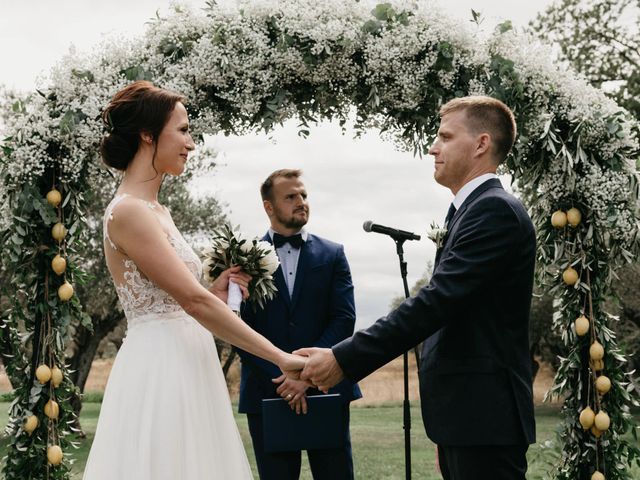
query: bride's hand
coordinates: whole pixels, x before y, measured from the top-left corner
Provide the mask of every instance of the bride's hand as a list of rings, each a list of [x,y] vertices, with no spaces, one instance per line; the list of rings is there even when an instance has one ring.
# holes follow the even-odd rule
[[[278,364],[278,365],[282,372],[289,378],[295,379],[299,379],[300,374],[306,363],[306,357],[285,353],[283,351],[282,358]]]
[[[210,286],[209,291],[221,300],[226,303],[228,296],[228,290],[229,282],[232,281],[240,286],[244,301],[249,297],[248,286],[252,278],[252,277],[246,273],[238,266],[234,266],[222,272]]]

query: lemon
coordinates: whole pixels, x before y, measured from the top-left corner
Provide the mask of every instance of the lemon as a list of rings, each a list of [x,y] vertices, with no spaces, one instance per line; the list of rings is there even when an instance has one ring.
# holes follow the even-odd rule
[[[579,419],[580,423],[585,430],[590,429],[594,424],[595,414],[591,408],[588,405],[580,414]]]
[[[594,421],[597,429],[604,432],[605,431],[609,428],[610,424],[610,419],[608,415],[608,414],[603,411],[600,411],[595,417]]]
[[[582,336],[588,333],[590,324],[589,325],[589,321],[586,316],[582,315],[576,319],[575,323],[575,327],[576,333],[578,336]]]
[[[610,379],[606,376],[602,375],[597,378],[596,383],[596,388],[600,394],[605,394],[609,391],[611,387],[611,383]]]
[[[565,283],[566,284],[570,286],[576,284],[578,281],[579,277],[578,273],[574,268],[570,267],[564,271],[562,276]]]
[[[591,427],[591,433],[597,438],[599,438],[602,434],[603,432],[597,429],[595,425]]]
[[[46,384],[51,378],[52,373],[50,368],[47,365],[43,364],[36,369],[35,375],[38,381],[42,384]]]
[[[52,383],[54,387],[58,387],[62,382],[64,377],[62,371],[56,366],[54,366],[51,371],[52,376],[51,377],[51,383]]]
[[[593,360],[602,360],[604,356],[605,350],[604,352],[604,348],[597,340],[592,343],[592,344],[589,350],[590,354],[590,358]]]
[[[24,424],[23,429],[29,434],[30,434],[38,427],[39,423],[38,417],[34,415],[30,415],[26,420]]]
[[[602,371],[604,368],[604,362],[601,358],[601,360],[593,360],[593,358],[590,362],[592,369],[597,372]]]
[[[67,263],[65,259],[61,255],[57,255],[52,259],[51,266],[53,270],[57,275],[61,275],[65,272]]]
[[[59,416],[59,407],[58,403],[53,400],[49,400],[45,405],[44,407],[44,411],[45,415],[51,419],[57,419]]]
[[[46,198],[47,202],[54,207],[56,207],[61,203],[62,199],[61,193],[56,189],[55,188],[53,189],[47,193]]]
[[[567,224],[567,215],[564,211],[560,210],[558,210],[552,214],[551,221],[552,226],[556,228],[564,228]]]
[[[592,480],[605,480],[605,477],[601,472],[597,471],[596,471],[592,474],[591,479]]]
[[[582,217],[580,210],[579,210],[575,207],[568,210],[566,216],[567,216],[567,220],[570,226],[572,227],[576,227],[580,224]]]
[[[62,223],[58,222],[52,228],[51,232],[52,236],[55,240],[59,242],[63,240],[67,233],[67,229],[66,228]]]
[[[61,448],[58,445],[48,446],[47,453],[47,458],[50,464],[55,466],[59,465],[62,461],[63,457],[63,453]]]
[[[74,293],[74,291],[73,287],[70,283],[66,282],[59,287],[58,291],[58,295],[61,301],[67,301],[71,299]]]

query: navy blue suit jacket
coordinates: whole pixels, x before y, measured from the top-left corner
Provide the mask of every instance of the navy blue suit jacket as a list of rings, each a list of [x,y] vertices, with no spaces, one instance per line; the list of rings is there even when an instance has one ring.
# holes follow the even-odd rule
[[[535,423],[533,409],[531,364],[529,354],[528,330],[535,257],[535,233],[531,220],[520,202],[505,191],[496,178],[479,185],[463,203],[452,219],[430,283],[392,312],[367,329],[333,347],[333,353],[348,379],[357,381],[419,343],[425,341],[419,373],[423,423],[428,436],[436,443],[447,446],[521,445],[535,442]]]
[[[291,299],[280,266],[274,275],[277,290],[276,296],[261,309],[255,311],[251,305],[243,305],[241,315],[245,322],[281,349],[288,352],[305,347],[330,347],[353,334],[355,319],[355,307],[351,275],[343,246],[310,234],[301,248],[292,298]],[[282,373],[276,365],[238,349],[242,362],[239,409],[240,413],[261,413],[261,399],[278,397],[275,384],[270,381]],[[361,394],[357,385],[347,380],[332,388],[330,393],[340,393],[346,402],[359,398]],[[309,387],[306,395],[318,395],[319,391]],[[269,234],[262,239],[271,242]]]

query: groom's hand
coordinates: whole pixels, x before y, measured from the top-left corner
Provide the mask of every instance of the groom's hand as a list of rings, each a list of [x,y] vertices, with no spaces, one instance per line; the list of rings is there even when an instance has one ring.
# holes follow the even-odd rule
[[[306,364],[300,376],[302,380],[308,381],[317,388],[325,393],[332,387],[339,383],[344,377],[344,373],[336,360],[332,350],[328,348],[302,348],[292,353],[308,357]]]
[[[305,381],[289,378],[284,374],[272,380],[275,384],[280,384],[276,390],[277,393],[289,404],[290,408],[298,414],[302,413],[306,415],[308,409],[305,392],[309,386]]]
[[[241,270],[240,266],[234,266],[222,272],[210,286],[209,291],[221,300],[226,303],[228,296],[228,290],[229,282],[232,281],[239,285],[241,292],[245,300],[249,297],[248,286],[252,278],[251,276]]]

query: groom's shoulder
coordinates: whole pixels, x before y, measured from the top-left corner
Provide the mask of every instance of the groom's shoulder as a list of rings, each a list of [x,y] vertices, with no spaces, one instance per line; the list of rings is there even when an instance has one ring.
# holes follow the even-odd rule
[[[328,239],[313,234],[309,234],[308,239],[312,241],[314,245],[321,249],[326,250],[333,251],[343,249],[343,245]]]
[[[484,210],[488,210],[496,212],[503,212],[518,219],[518,223],[531,223],[530,217],[525,207],[518,197],[507,191],[503,188],[490,188],[485,191],[475,199],[475,207]]]

